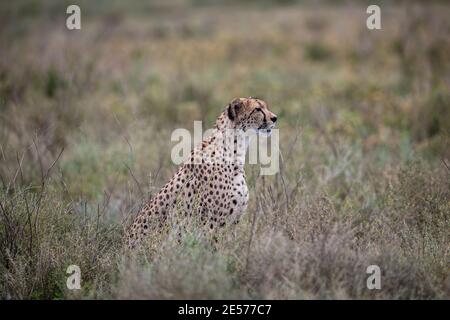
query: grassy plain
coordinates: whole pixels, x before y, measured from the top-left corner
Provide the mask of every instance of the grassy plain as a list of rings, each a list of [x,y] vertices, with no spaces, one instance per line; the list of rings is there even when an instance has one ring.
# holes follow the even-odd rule
[[[79,1],[82,12],[82,30],[70,31],[65,28],[65,1],[18,1],[0,4],[0,297],[4,299],[204,298],[343,299],[441,299],[450,297],[449,257],[450,195],[450,21],[450,6],[444,3],[391,5],[382,2],[382,31],[368,31],[364,2],[322,2],[312,5],[290,1],[239,4],[208,1],[141,2],[137,1]],[[250,191],[249,209],[239,225],[222,233],[215,249],[193,228],[187,229],[179,245],[170,227],[165,234],[155,235],[137,256],[131,260],[122,250],[123,226],[177,169],[170,159],[170,132],[181,127],[193,131],[193,120],[202,120],[209,128],[226,103],[236,96],[261,96],[279,116],[282,160],[279,175],[259,177],[259,166],[247,166],[247,181]],[[82,290],[72,291],[66,289],[66,268],[74,263],[82,269]],[[382,268],[382,290],[366,289],[366,268],[373,263]]]

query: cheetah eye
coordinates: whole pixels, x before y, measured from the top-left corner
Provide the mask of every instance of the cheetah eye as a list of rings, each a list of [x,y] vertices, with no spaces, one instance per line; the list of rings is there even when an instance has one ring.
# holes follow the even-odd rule
[[[262,111],[262,110],[259,106],[258,108],[257,106],[256,111]]]

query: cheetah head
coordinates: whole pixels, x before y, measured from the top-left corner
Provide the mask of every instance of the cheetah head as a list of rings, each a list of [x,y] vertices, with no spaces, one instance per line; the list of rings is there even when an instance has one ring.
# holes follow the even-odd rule
[[[234,98],[227,107],[227,112],[229,119],[233,122],[236,129],[241,129],[245,131],[253,130],[260,134],[270,135],[271,131],[274,127],[277,120],[277,116],[269,110],[266,102],[257,98],[250,97],[248,98]]]

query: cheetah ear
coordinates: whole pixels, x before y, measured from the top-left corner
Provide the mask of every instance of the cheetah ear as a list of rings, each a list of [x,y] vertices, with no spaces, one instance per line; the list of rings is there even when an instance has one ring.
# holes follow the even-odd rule
[[[228,106],[227,111],[229,119],[233,121],[236,117],[239,112],[243,109],[243,102],[238,98],[234,98]]]

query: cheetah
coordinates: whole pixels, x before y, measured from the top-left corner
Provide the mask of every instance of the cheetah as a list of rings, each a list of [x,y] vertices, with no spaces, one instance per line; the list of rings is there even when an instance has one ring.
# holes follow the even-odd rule
[[[236,98],[226,105],[223,111],[217,119],[210,136],[204,139],[201,144],[194,149],[172,178],[142,209],[126,232],[125,239],[128,248],[133,249],[149,234],[155,225],[162,227],[169,216],[175,210],[185,216],[200,218],[200,222],[212,232],[218,227],[222,227],[229,223],[237,223],[247,207],[249,196],[244,173],[245,152],[248,145],[249,132],[258,133],[269,135],[274,127],[278,117],[268,109],[268,103],[258,98],[250,97],[248,98]]]

